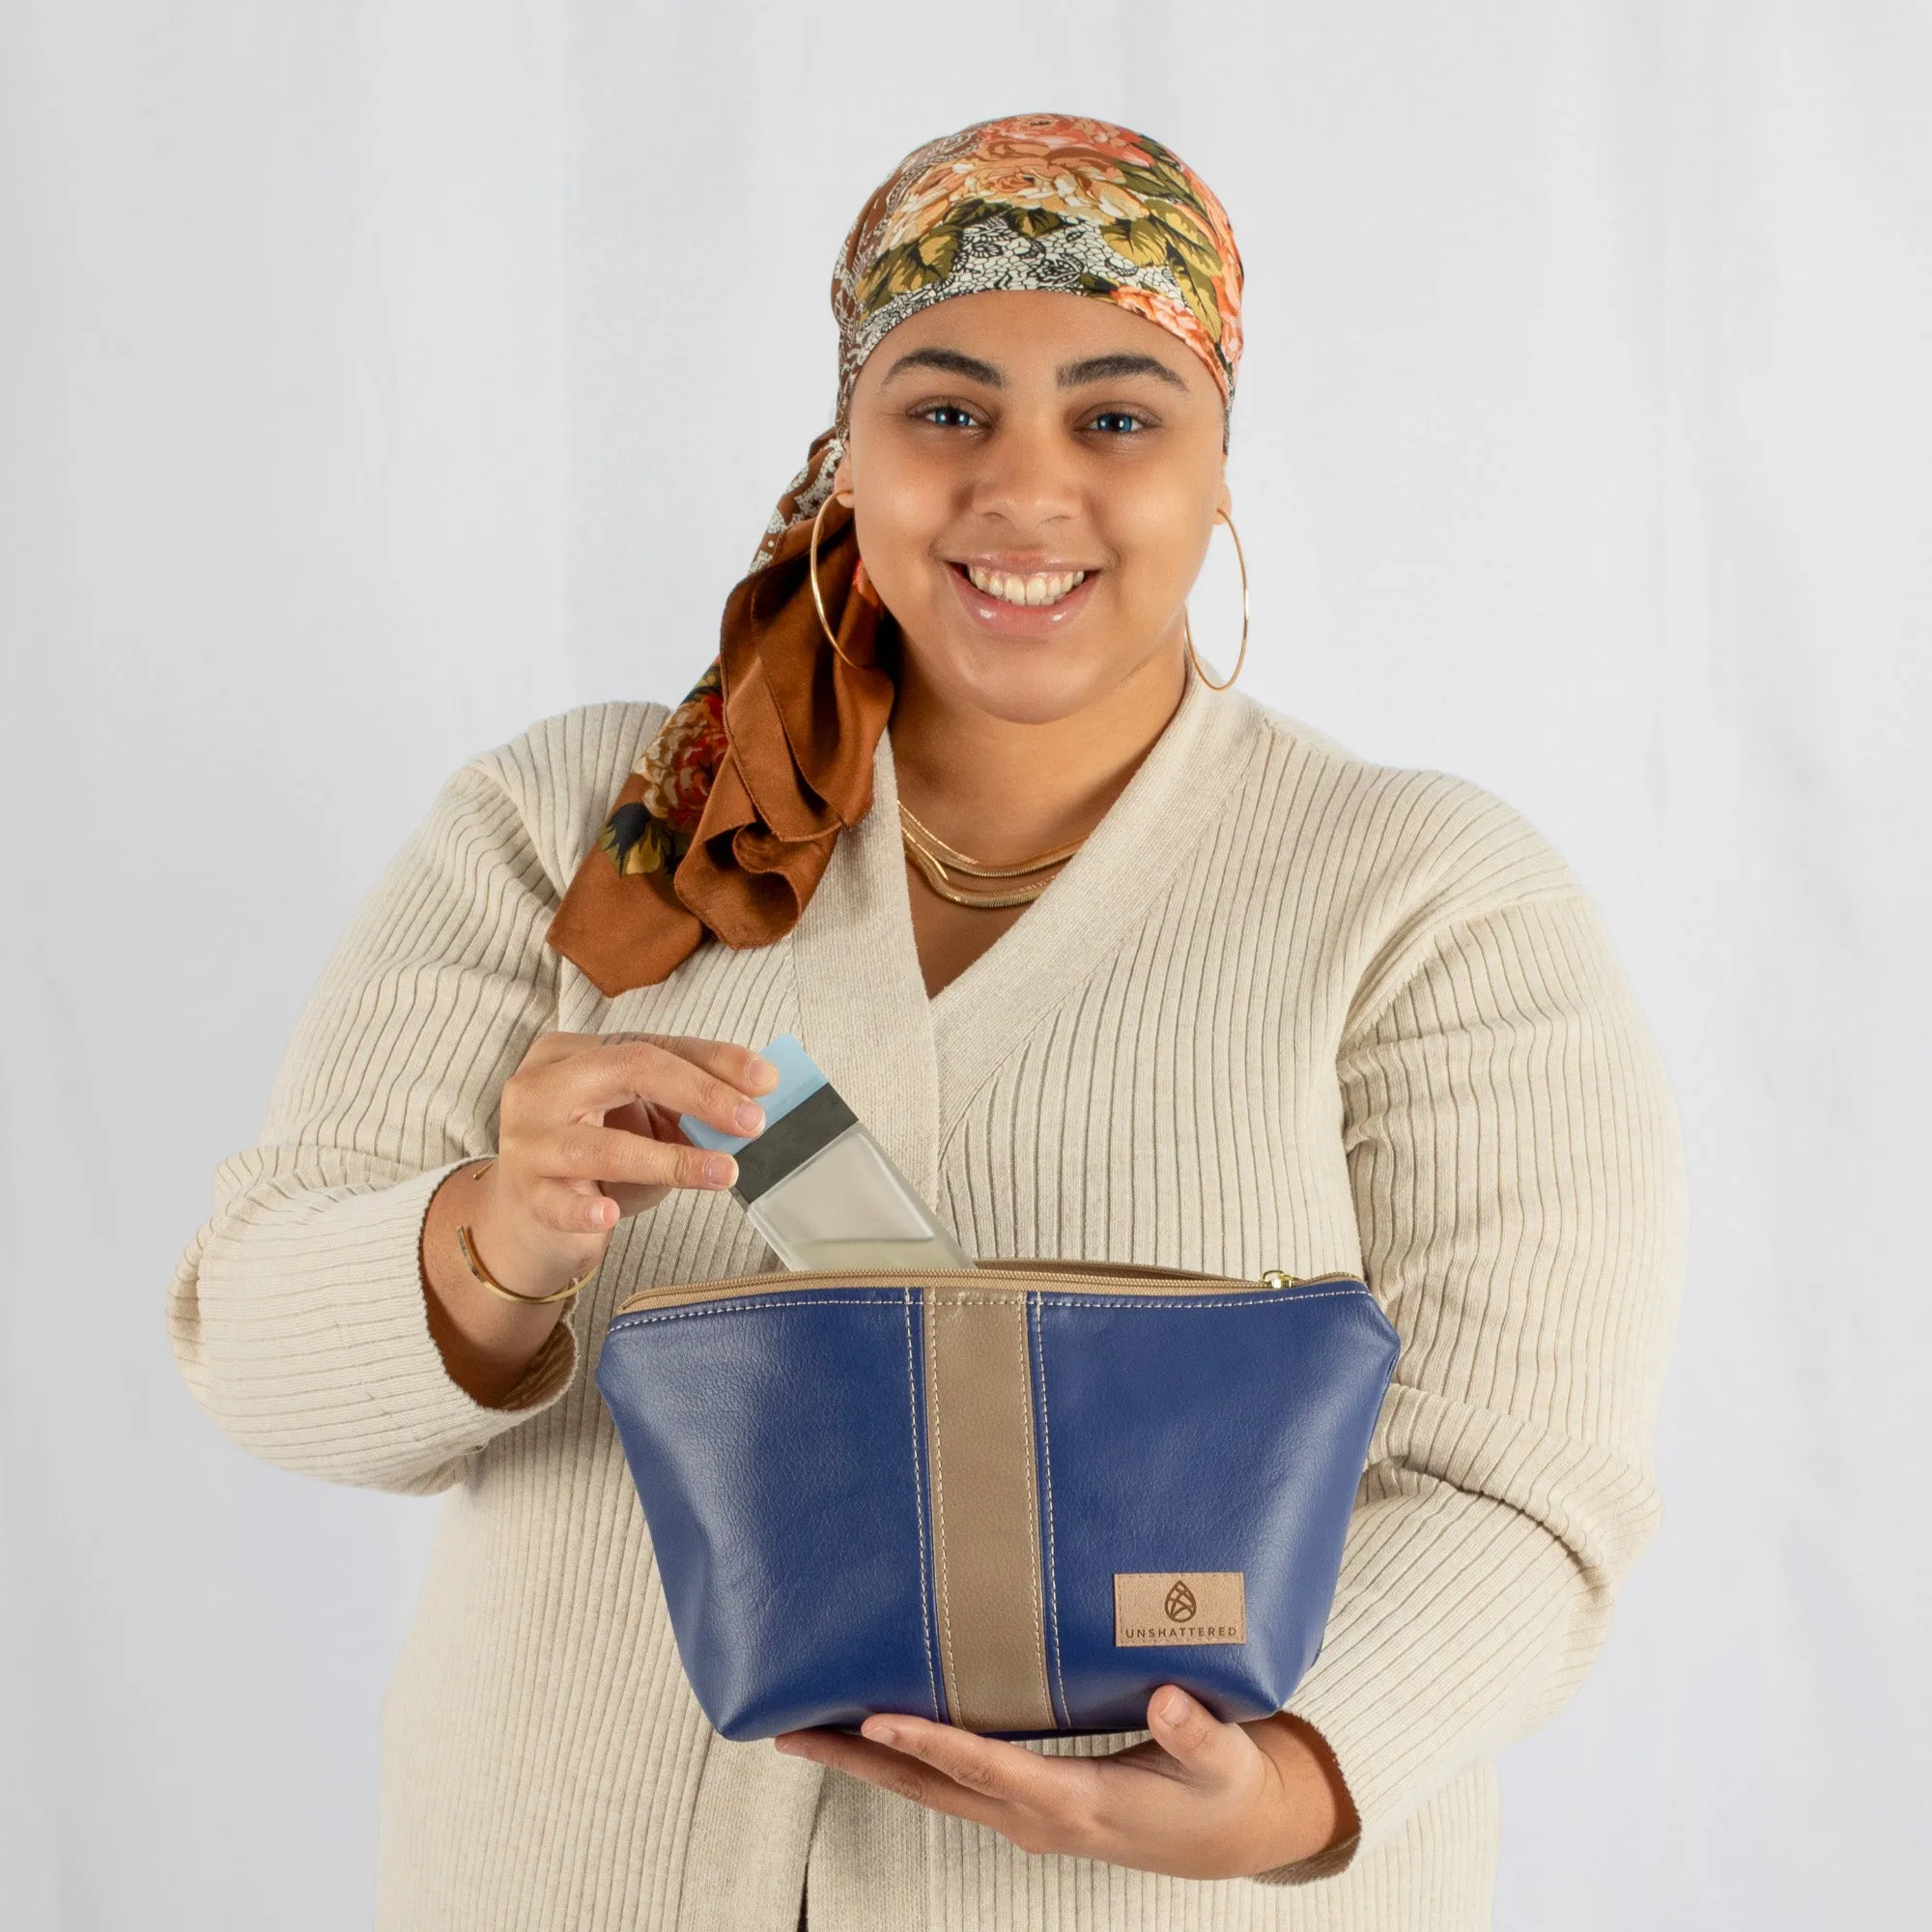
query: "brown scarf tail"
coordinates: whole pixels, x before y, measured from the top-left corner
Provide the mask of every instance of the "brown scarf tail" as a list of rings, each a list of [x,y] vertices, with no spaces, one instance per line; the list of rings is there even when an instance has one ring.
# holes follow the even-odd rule
[[[700,922],[677,900],[670,876],[661,862],[644,870],[640,863],[645,857],[622,838],[643,810],[646,780],[634,773],[626,781],[598,838],[582,861],[547,931],[548,947],[578,966],[607,997],[664,980],[694,952],[705,934]]]
[[[870,809],[873,758],[894,704],[894,679],[876,661],[885,614],[863,576],[849,509],[834,504],[823,519],[818,584],[839,643],[835,654],[818,622],[807,563],[810,528],[794,525],[773,544],[771,558],[740,582],[727,601],[718,664],[660,729],[617,797],[599,838],[581,863],[546,937],[551,948],[579,966],[607,996],[663,981],[709,935],[736,948],[768,945],[792,929],[821,881],[839,834]]]
[[[873,757],[895,699],[895,633],[863,570],[850,510],[835,502],[823,518],[818,566],[819,585],[838,648],[829,644],[811,595],[809,527],[794,528],[778,549],[771,563],[739,585],[727,607],[720,660],[731,753],[760,819],[781,839],[816,839],[831,826],[850,827],[870,810]]]

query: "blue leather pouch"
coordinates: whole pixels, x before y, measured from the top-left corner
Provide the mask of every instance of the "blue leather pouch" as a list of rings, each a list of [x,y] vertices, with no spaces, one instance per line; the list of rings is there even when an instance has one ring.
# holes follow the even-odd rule
[[[1080,1263],[986,1263],[972,1270],[833,1275],[791,1272],[646,1291],[624,1303],[610,1327],[596,1374],[645,1510],[680,1656],[701,1708],[721,1734],[741,1741],[807,1725],[854,1726],[872,1712],[909,1712],[1006,1738],[1141,1728],[1151,1690],[1178,1682],[1225,1720],[1252,1719],[1281,1709],[1319,1651],[1370,1436],[1398,1353],[1398,1337],[1361,1280],[1346,1276],[1258,1283]]]

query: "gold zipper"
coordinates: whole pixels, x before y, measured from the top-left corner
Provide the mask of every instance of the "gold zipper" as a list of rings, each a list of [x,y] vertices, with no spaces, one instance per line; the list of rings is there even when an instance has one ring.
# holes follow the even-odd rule
[[[1035,1279],[1065,1273],[1068,1277],[1197,1282],[1242,1289],[1257,1287],[1279,1290],[1360,1279],[1345,1270],[1303,1278],[1279,1269],[1265,1270],[1256,1281],[1148,1264],[1078,1262],[1061,1264],[990,1257],[972,1269],[779,1270],[701,1282],[655,1285],[633,1293],[613,1311],[618,1317],[664,1300],[681,1297],[725,1298],[734,1293],[821,1286],[912,1287],[1006,1271]],[[866,1278],[855,1283],[855,1272]]]

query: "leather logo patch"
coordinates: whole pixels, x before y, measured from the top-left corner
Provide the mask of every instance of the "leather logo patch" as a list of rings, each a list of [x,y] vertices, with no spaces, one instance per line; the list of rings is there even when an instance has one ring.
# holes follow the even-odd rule
[[[1142,1647],[1210,1644],[1241,1644],[1245,1642],[1245,1573],[1116,1573],[1114,1577],[1116,1647]]]

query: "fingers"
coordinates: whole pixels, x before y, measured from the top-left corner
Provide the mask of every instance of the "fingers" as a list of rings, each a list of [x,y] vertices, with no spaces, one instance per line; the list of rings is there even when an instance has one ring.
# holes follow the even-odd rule
[[[1051,1799],[1052,1780],[1040,1757],[1009,1742],[981,1737],[958,1727],[895,1715],[869,1717],[861,1728],[865,1738],[917,1760],[973,1793],[1023,1805]]]
[[[611,1232],[625,1216],[656,1204],[668,1192],[664,1185],[639,1186],[616,1182],[608,1183],[609,1191],[601,1187],[537,1178],[526,1182],[523,1210],[535,1226],[550,1233],[577,1236]]]
[[[602,1190],[607,1186],[627,1197],[636,1188],[646,1202],[658,1199],[670,1187],[715,1192],[729,1186],[736,1177],[736,1163],[728,1156],[682,1145],[666,1144],[602,1129],[571,1129],[564,1145],[579,1148],[587,1134],[632,1144],[605,1157],[585,1153],[560,1158],[555,1165],[572,1173],[531,1176],[525,1183],[526,1209],[539,1226],[559,1234],[608,1232],[623,1216],[624,1203]]]
[[[1179,1687],[1165,1686],[1150,1698],[1151,1743],[1094,1760],[1042,1754],[953,1727],[899,1715],[871,1717],[858,1739],[829,1729],[793,1732],[777,1739],[778,1747],[837,1768],[929,1808],[987,1825],[1028,1853],[1064,1853],[1190,1878],[1230,1877],[1293,1861],[1297,1826],[1259,1746],[1240,1725],[1224,1723]]]
[[[518,1071],[523,1072],[547,1066],[597,1044],[602,1037],[563,1031],[555,1031],[539,1035],[526,1050]]]
[[[542,1077],[554,1108],[570,1116],[603,1115],[615,1107],[635,1103],[652,1104],[674,1115],[689,1114],[721,1132],[749,1137],[762,1130],[765,1112],[741,1087],[666,1043],[614,1036],[596,1050],[572,1054],[547,1067]],[[749,1078],[746,1063],[757,1058],[718,1042],[690,1042],[694,1048],[716,1049],[707,1055]]]
[[[730,1042],[691,1037],[620,1036],[625,1038],[645,1040],[690,1062],[704,1071],[753,1096],[770,1094],[778,1085],[780,1077],[777,1067],[758,1054]]]
[[[908,1753],[864,1737],[854,1738],[835,1730],[815,1729],[783,1734],[775,1741],[778,1749],[830,1766],[931,1809],[988,1825],[1011,1837],[1014,1833],[1014,1807],[991,1792],[964,1785]]]
[[[750,1138],[763,1129],[764,1111],[751,1095],[776,1088],[779,1072],[764,1058],[731,1042],[639,1034],[595,1035],[558,1031],[534,1040],[500,1094],[497,1157],[482,1208],[489,1241],[513,1265],[536,1274],[583,1258],[586,1240],[608,1236],[623,1216],[655,1206],[669,1190],[721,1191],[735,1183],[738,1168],[730,1155],[693,1146],[677,1123],[686,1113],[724,1132]]]
[[[588,1122],[574,1122],[553,1132],[540,1167],[544,1177],[557,1180],[700,1189],[727,1188],[736,1178],[737,1164],[730,1154],[698,1148],[685,1141],[661,1141],[644,1135]]]
[[[653,1048],[690,1064],[703,1073],[729,1085],[739,1094],[754,1097],[772,1092],[781,1079],[776,1065],[761,1056],[736,1043],[698,1037],[669,1036],[641,1033],[613,1033],[594,1036],[568,1036],[582,1045],[605,1051],[639,1046]]]
[[[1156,1689],[1149,1702],[1149,1728],[1154,1740],[1187,1772],[1217,1780],[1233,1777],[1246,1768],[1257,1747],[1238,1725],[1223,1722],[1179,1686],[1169,1685]]]
[[[859,1740],[830,1729],[793,1732],[778,1739],[778,1748],[813,1758],[931,1808],[990,1826],[1025,1851],[1082,1852],[1098,1844],[1095,1805],[1098,1782],[1089,1760],[1042,1757],[1006,1741],[983,1738],[958,1728],[897,1715],[867,1719]]]
[[[772,1063],[747,1048],[728,1042],[694,1037],[676,1037],[638,1032],[588,1034],[558,1030],[539,1036],[526,1052],[523,1065],[528,1068],[547,1066],[589,1051],[602,1051],[628,1045],[651,1045],[683,1059],[753,1096],[770,1093],[778,1084],[779,1074]]]
[[[537,1227],[550,1233],[577,1236],[606,1232],[621,1218],[617,1203],[597,1191],[565,1182],[539,1179],[526,1183],[522,1209]]]
[[[769,1089],[778,1075],[763,1058],[727,1042],[625,1035],[602,1036],[553,1034],[535,1042],[501,1093],[498,1153],[525,1176],[599,1180],[644,1187],[729,1186],[735,1171],[706,1164],[701,1152],[671,1161],[639,1151],[654,1143],[683,1148],[687,1142],[675,1122],[687,1113],[721,1131],[750,1138],[763,1129],[765,1113],[737,1082]],[[579,1136],[573,1152],[560,1155],[554,1143],[580,1126],[591,1130],[599,1124],[639,1130],[587,1147]]]

